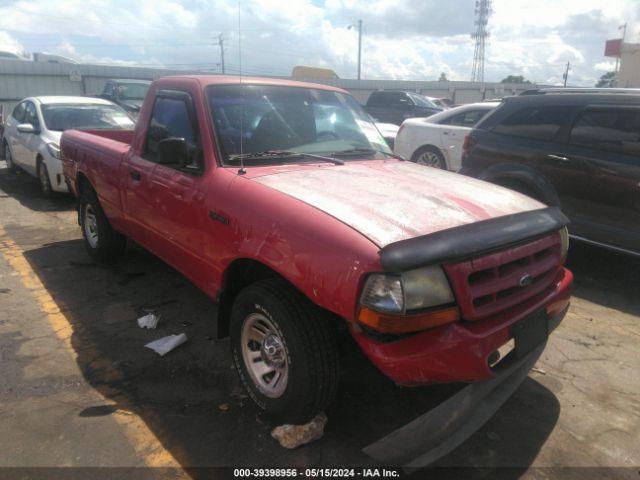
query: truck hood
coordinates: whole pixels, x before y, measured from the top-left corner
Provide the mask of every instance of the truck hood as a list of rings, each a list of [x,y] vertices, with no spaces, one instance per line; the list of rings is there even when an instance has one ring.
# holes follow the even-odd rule
[[[462,175],[402,161],[373,161],[369,162],[354,162],[341,166],[299,170],[282,171],[252,178],[256,182],[284,193],[319,209],[357,230],[381,248],[394,242],[478,221],[546,207],[537,201],[516,192]]]

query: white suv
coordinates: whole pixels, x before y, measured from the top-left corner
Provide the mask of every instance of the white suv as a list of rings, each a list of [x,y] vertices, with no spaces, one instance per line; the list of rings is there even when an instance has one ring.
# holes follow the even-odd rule
[[[59,147],[60,138],[63,131],[69,129],[97,130],[102,129],[113,129],[132,130],[135,124],[124,110],[111,102],[98,98],[63,96],[43,96],[26,98],[17,105],[5,123],[3,146],[7,166],[14,171],[18,166],[39,179],[42,192],[46,197],[53,192],[67,192],[68,188],[64,179]]]

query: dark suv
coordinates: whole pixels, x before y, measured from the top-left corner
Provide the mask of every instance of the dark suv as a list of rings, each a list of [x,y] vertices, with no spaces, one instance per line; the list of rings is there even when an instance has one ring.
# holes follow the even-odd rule
[[[405,119],[419,117],[427,117],[443,110],[425,97],[417,93],[402,91],[382,90],[372,92],[369,97],[365,106],[365,109],[377,122],[401,125]]]
[[[559,205],[571,219],[570,232],[574,238],[631,254],[640,255],[640,91],[613,90],[609,93],[598,92],[580,93],[575,90],[540,90],[516,97],[506,98],[500,106],[480,122],[465,139],[461,173],[499,184],[526,194],[550,205]]]

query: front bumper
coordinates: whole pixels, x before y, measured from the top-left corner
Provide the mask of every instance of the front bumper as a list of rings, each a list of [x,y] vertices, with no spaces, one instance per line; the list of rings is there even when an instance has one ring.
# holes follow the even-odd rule
[[[352,334],[367,357],[386,375],[399,385],[411,386],[435,383],[462,382],[471,382],[489,379],[495,375],[488,362],[488,357],[511,339],[511,328],[515,323],[536,312],[545,309],[549,324],[549,333],[560,323],[568,308],[573,277],[569,270],[562,268],[554,282],[554,289],[542,299],[536,298],[489,318],[474,322],[458,322],[429,330],[403,339],[387,343],[377,341],[363,333],[352,328]]]
[[[466,440],[491,418],[494,414],[515,391],[525,378],[545,348],[545,342],[525,356],[498,368],[495,377],[489,380],[468,385],[436,407],[363,449],[365,453],[384,465],[402,465],[407,472],[422,468],[437,460],[450,452]]]

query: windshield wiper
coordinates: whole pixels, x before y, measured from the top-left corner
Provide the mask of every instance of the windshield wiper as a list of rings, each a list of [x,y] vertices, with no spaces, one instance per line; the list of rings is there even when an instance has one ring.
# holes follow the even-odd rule
[[[371,154],[378,153],[384,155],[404,161],[406,160],[402,157],[393,153],[375,149],[362,147],[357,147],[359,148],[354,148],[346,150],[332,152],[331,154],[332,156],[341,155],[366,154]]]
[[[267,150],[260,152],[254,152],[243,154],[238,154],[229,156],[229,160],[233,161],[249,159],[263,158],[267,158],[274,157],[272,158],[285,157],[304,157],[318,159],[338,165],[344,165],[344,161],[334,158],[309,153],[284,150]]]

